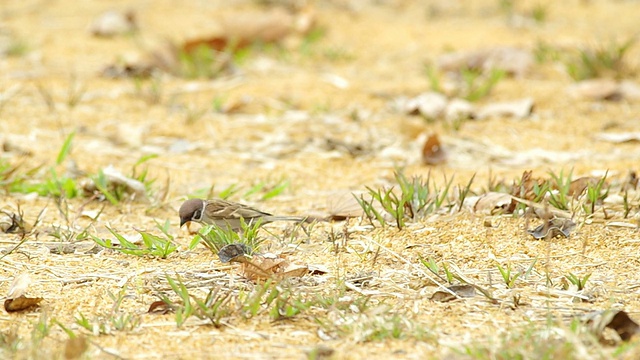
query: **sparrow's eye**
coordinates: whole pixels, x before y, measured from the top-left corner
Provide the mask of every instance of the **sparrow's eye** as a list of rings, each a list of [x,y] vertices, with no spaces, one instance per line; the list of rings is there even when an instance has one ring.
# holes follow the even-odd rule
[[[200,219],[201,217],[201,210],[196,210],[195,212],[194,210],[193,217],[191,218],[196,219]]]

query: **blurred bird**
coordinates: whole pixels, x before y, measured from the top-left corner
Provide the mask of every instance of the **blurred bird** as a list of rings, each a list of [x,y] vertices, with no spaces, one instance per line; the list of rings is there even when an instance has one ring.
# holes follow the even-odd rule
[[[241,218],[247,224],[251,224],[261,220],[261,224],[264,224],[276,221],[286,221],[303,222],[307,221],[307,217],[293,216],[276,216],[256,209],[243,204],[228,201],[220,199],[212,199],[208,200],[198,199],[189,199],[184,202],[179,209],[180,223],[181,228],[186,222],[197,222],[204,225],[216,225],[223,228],[228,227],[235,231],[241,229]]]

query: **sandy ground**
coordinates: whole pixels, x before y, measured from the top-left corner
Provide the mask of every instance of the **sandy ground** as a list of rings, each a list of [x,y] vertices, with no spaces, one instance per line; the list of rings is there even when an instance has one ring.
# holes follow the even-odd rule
[[[3,158],[26,169],[42,164],[64,174],[71,159],[83,173],[94,174],[110,164],[127,175],[140,156],[158,154],[147,164],[157,190],[170,183],[166,201],[150,204],[139,200],[106,207],[89,232],[108,239],[107,225],[127,235],[143,229],[155,232],[155,221],[169,221],[179,249],[165,260],[107,252],[54,255],[45,244],[57,241],[50,233],[65,221],[52,198],[3,192],[0,207],[14,210],[19,203],[29,223],[46,207],[42,222],[20,251],[0,259],[0,294],[6,294],[15,275],[27,272],[33,280],[27,294],[45,298],[39,311],[0,315],[1,333],[17,332],[24,340],[12,354],[18,358],[62,358],[68,335],[55,323],[40,344],[32,334],[38,322],[55,320],[92,341],[84,358],[303,358],[318,344],[334,350],[334,358],[466,358],[457,352],[466,346],[499,347],[506,334],[551,317],[569,323],[570,316],[593,310],[623,309],[638,319],[638,229],[606,226],[602,220],[581,226],[572,238],[552,242],[534,241],[524,231],[527,224],[523,218],[505,218],[497,228],[483,228],[483,217],[467,212],[424,220],[403,230],[373,228],[353,219],[347,226],[351,239],[336,252],[330,234],[342,231],[343,225],[320,224],[293,242],[280,241],[268,234],[267,250],[289,252],[297,261],[326,266],[329,274],[305,277],[295,284],[302,293],[318,294],[347,303],[368,295],[372,308],[361,314],[352,308],[343,320],[332,310],[315,308],[290,320],[272,322],[266,313],[249,319],[231,318],[220,329],[193,319],[178,329],[172,315],[145,314],[157,289],[170,292],[164,274],[182,276],[198,295],[213,286],[250,290],[251,285],[204,248],[187,249],[192,237],[178,226],[177,208],[188,195],[213,186],[215,194],[234,184],[244,190],[231,198],[281,215],[328,212],[350,192],[391,185],[395,169],[403,168],[407,175],[433,176],[439,184],[454,175],[454,184],[465,184],[476,173],[473,190],[480,193],[492,176],[509,184],[527,169],[539,176],[573,169],[575,177],[608,171],[615,184],[640,163],[638,142],[615,144],[595,138],[602,131],[629,132],[639,128],[640,101],[609,102],[574,99],[566,91],[573,82],[559,62],[535,63],[524,76],[504,78],[481,104],[532,97],[535,102],[534,114],[524,119],[494,118],[465,122],[458,132],[444,121],[429,121],[396,111],[390,104],[400,96],[412,97],[430,89],[424,66],[447,52],[507,45],[532,50],[542,43],[567,48],[627,39],[637,33],[640,7],[636,1],[520,1],[509,16],[497,1],[323,1],[309,2],[324,36],[305,47],[303,38],[293,35],[280,47],[252,51],[231,73],[215,79],[188,79],[162,74],[154,80],[109,79],[99,76],[103,68],[124,59],[138,60],[170,39],[177,42],[210,35],[221,18],[265,9],[253,1],[0,1],[0,34],[25,44],[28,50],[18,56],[0,56],[0,140],[31,153],[27,156],[5,150]],[[421,256],[448,262],[502,300],[522,295],[522,307],[493,304],[482,296],[444,304],[428,300],[436,289],[417,260]],[[74,323],[80,313],[98,323],[110,316],[114,301],[107,295],[125,289],[126,295],[118,312],[139,316],[141,326],[104,335],[91,334]],[[104,39],[93,37],[88,29],[93,18],[110,9],[135,11],[138,20],[139,34]],[[567,273],[589,274],[594,300],[585,304],[565,295],[550,296],[540,289],[548,275],[557,283]],[[362,335],[386,314],[396,314],[407,321],[407,337],[369,341]],[[424,166],[419,153],[426,133],[438,132],[450,160],[437,166]],[[521,290],[506,289],[495,266],[496,260],[524,272],[536,258],[533,272],[520,283]],[[100,210],[105,203],[79,198],[68,200],[74,230],[91,224],[81,213]],[[242,194],[260,181],[272,186],[285,180],[290,184],[282,194],[266,201]],[[566,358],[608,358],[613,350],[596,344],[567,351]],[[338,296],[341,281],[365,273],[372,277],[367,286]],[[67,134],[76,131],[69,160],[56,167],[55,160]],[[318,324],[319,317],[357,330],[331,333]],[[538,5],[547,10],[546,19],[538,25],[525,15]],[[328,149],[327,139],[363,150],[354,157],[342,148]],[[512,162],[495,160],[496,149],[512,160],[524,153],[533,154],[529,160]],[[19,236],[5,233],[0,238],[7,249],[13,247]],[[240,105],[231,113],[214,111],[215,104]],[[287,223],[268,226],[276,235],[292,229]],[[636,67],[640,46],[629,52],[630,64]],[[75,94],[82,94],[77,104],[69,105]],[[553,154],[545,157],[537,153],[541,148]],[[637,71],[627,79],[638,81]],[[531,349],[529,358],[541,358]]]

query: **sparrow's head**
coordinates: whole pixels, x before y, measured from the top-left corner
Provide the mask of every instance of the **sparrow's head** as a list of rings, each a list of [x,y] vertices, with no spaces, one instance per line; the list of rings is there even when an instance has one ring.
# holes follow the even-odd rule
[[[206,202],[201,199],[189,199],[182,204],[179,210],[180,222],[180,227],[186,223],[190,221],[194,221],[198,222],[202,220],[205,206],[206,206]]]

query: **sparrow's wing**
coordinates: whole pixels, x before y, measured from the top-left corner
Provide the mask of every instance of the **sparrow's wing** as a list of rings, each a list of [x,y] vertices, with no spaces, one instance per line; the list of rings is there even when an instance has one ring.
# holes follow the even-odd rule
[[[230,202],[225,200],[218,199],[208,201],[206,208],[206,212],[209,218],[214,219],[238,219],[242,218],[247,219],[270,216],[272,215],[242,204]]]

